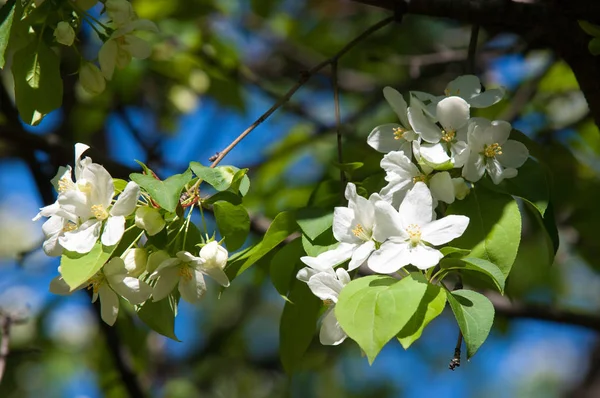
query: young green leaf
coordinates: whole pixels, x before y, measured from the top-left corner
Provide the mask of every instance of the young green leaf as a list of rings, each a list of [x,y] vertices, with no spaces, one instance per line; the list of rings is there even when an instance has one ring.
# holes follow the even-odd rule
[[[31,125],[37,125],[46,114],[60,107],[62,103],[63,84],[60,72],[60,62],[58,57],[42,40],[35,40],[28,45],[15,53],[11,69],[14,79],[16,104],[22,120]]]
[[[579,20],[578,22],[581,29],[585,31],[588,34],[595,37],[600,37],[600,26],[596,25],[584,20]]]
[[[421,336],[424,329],[433,319],[440,315],[445,307],[446,301],[446,295],[442,288],[436,285],[428,284],[427,289],[419,305],[417,310],[397,336],[397,338],[403,347],[407,349]]]
[[[447,214],[459,214],[468,216],[470,220],[469,226],[463,235],[451,242],[452,246],[471,250],[470,257],[478,257],[489,261],[497,265],[505,276],[508,275],[516,257],[521,237],[521,216],[516,201],[510,195],[493,192],[478,184],[464,200],[456,201],[448,207]]]
[[[296,215],[297,221],[302,233],[312,240],[315,240],[320,235],[328,229],[332,227],[333,217],[333,212],[330,210],[319,208],[304,208],[297,210]]]
[[[286,245],[277,252],[272,259],[270,265],[270,275],[272,283],[276,289],[283,297],[287,296],[290,286],[295,279],[296,274],[301,265],[299,258],[303,253],[303,251],[300,237],[296,239]]]
[[[241,205],[234,205],[224,201],[221,201],[214,203],[213,208],[217,225],[221,234],[221,236],[225,238],[225,243],[229,252],[239,249],[244,243],[248,235],[250,228],[250,218],[245,208]]]
[[[136,309],[139,318],[148,326],[153,330],[160,334],[176,341],[180,341],[175,334],[174,329],[175,318],[177,313],[177,301],[171,294],[165,298],[157,302],[154,302],[150,299]]]
[[[439,263],[442,270],[455,270],[460,271],[462,275],[466,277],[473,276],[477,279],[481,277],[485,278],[486,287],[491,287],[497,289],[500,293],[504,293],[505,281],[505,277],[501,270],[494,264],[481,258],[468,257],[459,259],[455,258],[450,258],[444,259]],[[474,272],[477,275],[473,275]]]
[[[389,276],[375,275],[355,279],[343,288],[339,296],[335,309],[335,314],[339,323],[348,336],[357,342],[366,354],[371,365],[385,344],[402,330],[417,311],[428,286],[420,274],[412,274],[399,281]]]
[[[333,236],[332,230],[330,228],[313,240],[309,239],[306,235],[302,234],[302,246],[307,255],[310,256],[315,257],[324,252],[333,249],[339,245],[339,243]]]
[[[232,185],[234,183],[238,184],[235,190],[240,192],[242,196],[246,194],[249,188],[250,183],[248,177],[245,175],[246,171],[243,171],[233,166],[219,166],[212,168],[205,166],[198,162],[191,162],[190,167],[196,176],[213,187],[218,191],[224,191],[229,189]]]
[[[446,291],[446,295],[461,331],[467,348],[467,359],[471,358],[485,341],[491,329],[493,323],[495,312],[492,303],[484,296],[474,291],[468,290],[457,290],[453,292]]]
[[[192,178],[192,173],[188,170],[182,174],[177,174],[170,177],[163,181],[157,179],[150,175],[135,173],[130,174],[130,178],[148,192],[148,193],[156,202],[156,203],[169,212],[175,212],[183,188]]]
[[[64,280],[69,286],[72,291],[87,281],[98,272],[110,257],[117,246],[103,246],[98,240],[90,252],[83,254],[65,251],[61,257],[61,274]]]
[[[285,370],[288,374],[299,367],[300,362],[308,348],[315,334],[315,326],[318,319],[318,315],[322,304],[318,298],[313,294],[305,283],[296,280],[292,284],[290,292],[290,301],[286,302],[282,314],[280,324],[280,340],[279,349],[281,361]]]
[[[462,249],[448,246],[440,248],[440,251],[443,255],[445,257],[460,258],[469,255],[470,251],[471,250]]]
[[[127,181],[123,180],[124,179],[113,178],[113,182],[114,188],[116,194],[121,193],[125,188],[127,184]]]
[[[18,6],[16,0],[8,0],[0,9],[0,69],[5,67],[5,54],[9,43],[11,30],[15,16],[15,11],[17,14],[16,20],[18,21],[22,12],[21,1]]]

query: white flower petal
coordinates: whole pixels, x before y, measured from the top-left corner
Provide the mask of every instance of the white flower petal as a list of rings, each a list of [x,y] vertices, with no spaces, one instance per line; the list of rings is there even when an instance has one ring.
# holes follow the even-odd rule
[[[104,43],[99,51],[98,57],[100,66],[102,73],[107,80],[111,80],[113,76],[116,64],[116,60],[119,49],[116,40],[110,39]]]
[[[450,161],[451,159],[449,155],[447,154],[445,149],[444,144],[440,143],[434,144],[422,143],[420,146],[420,153],[423,159],[433,165],[441,165]]]
[[[104,275],[108,278],[120,275],[125,276],[128,271],[126,267],[123,259],[119,257],[114,257],[103,267],[103,271]]]
[[[486,134],[491,135],[491,143],[497,143],[502,146],[508,140],[512,127],[509,122],[503,121],[493,121],[490,127],[486,130]]]
[[[465,164],[468,159],[470,153],[469,151],[469,147],[465,141],[459,141],[452,144],[450,148],[452,162],[455,168],[460,168]]]
[[[98,293],[100,299],[101,311],[101,317],[103,321],[109,325],[113,326],[118,316],[119,306],[119,300],[117,294],[104,283],[99,286]]]
[[[422,227],[421,231],[422,235],[422,240],[435,246],[441,245],[449,242],[461,236],[469,225],[469,217],[458,215],[450,215],[437,220],[436,220]]]
[[[204,278],[201,272],[197,271],[193,271],[190,280],[184,277],[180,278],[178,288],[182,299],[192,304],[200,301],[206,291],[206,287],[205,283]]]
[[[417,182],[413,188],[407,194],[399,209],[399,214],[404,228],[411,224],[415,224],[418,226],[422,226],[432,221],[432,198],[431,193],[427,186],[422,182]]]
[[[486,169],[494,184],[500,184],[504,178],[503,173],[503,168],[498,160],[493,158],[487,160]]]
[[[471,106],[477,108],[485,108],[493,105],[500,101],[504,97],[505,93],[505,89],[501,87],[499,88],[489,89],[470,99],[468,101]]]
[[[145,59],[149,57],[152,52],[152,48],[150,44],[146,41],[134,35],[129,34],[124,36],[126,42],[122,44],[121,47],[135,58],[140,59]]]
[[[108,279],[110,287],[118,294],[134,305],[140,304],[147,300],[153,292],[153,289],[146,283],[136,278],[123,275],[118,276],[114,276]]]
[[[62,247],[67,250],[84,254],[89,252],[93,248],[99,237],[102,223],[96,220],[88,220],[75,230],[74,231],[66,232],[63,236],[59,237],[59,242]]]
[[[446,131],[456,131],[467,124],[470,116],[469,105],[465,100],[459,97],[453,96],[442,100],[437,104],[436,115],[440,123]]]
[[[410,126],[407,115],[407,104],[402,95],[396,90],[388,86],[383,89],[383,95],[386,100],[398,117],[400,121],[405,128]]]
[[[376,273],[389,274],[393,273],[410,263],[408,248],[409,243],[403,242],[399,242],[387,241],[369,257],[367,264],[370,269]]]
[[[381,168],[386,171],[387,174],[392,173],[401,177],[404,179],[410,179],[421,174],[417,167],[404,152],[398,151],[390,152],[383,157],[380,163]]]
[[[153,208],[149,206],[142,206],[137,209],[135,213],[135,225],[139,228],[145,230],[149,236],[153,236],[160,232],[165,227],[166,223],[164,219],[160,213],[158,209]]]
[[[356,224],[354,211],[346,207],[334,207],[333,226],[333,235],[337,241],[342,242],[357,244],[362,241],[352,233],[352,230]]]
[[[408,109],[408,116],[410,124],[415,132],[420,135],[423,140],[430,143],[438,143],[442,136],[442,133],[439,127],[425,115],[423,110],[419,107],[410,106]]]
[[[529,152],[527,148],[523,143],[513,140],[508,140],[503,144],[501,145],[502,149],[502,154],[495,157],[504,167],[511,168],[519,168],[525,163],[529,156]]]
[[[121,239],[124,233],[125,227],[125,216],[110,216],[106,221],[102,234],[101,239],[103,245],[108,246],[112,246],[118,243]]]
[[[349,259],[357,246],[356,244],[345,243],[341,242],[335,249],[324,252],[315,257],[305,256],[301,257],[301,261],[310,267],[318,270],[331,268]]]
[[[370,240],[363,243],[356,248],[353,253],[350,261],[348,266],[348,270],[351,271],[357,268],[363,264],[369,256],[375,249],[375,243],[371,240]]]
[[[452,182],[452,178],[448,172],[441,172],[433,175],[429,181],[429,185],[432,196],[438,200],[449,204],[453,203],[455,199],[455,195],[454,186]]]
[[[324,314],[322,320],[321,328],[319,333],[319,337],[321,344],[326,345],[339,345],[345,340],[347,336],[339,324],[335,316],[334,307],[330,307]]]
[[[164,270],[176,267],[177,266],[182,262],[180,259],[176,258],[169,258],[167,253],[167,258],[162,261],[158,264],[158,266],[154,272],[150,275],[150,278],[153,279],[157,276],[159,276]]]
[[[148,257],[146,267],[146,271],[150,274],[154,273],[157,269],[160,264],[161,264],[166,260],[171,260],[171,259],[167,251],[160,250],[150,254]],[[172,259],[173,260],[178,261],[177,259]]]
[[[464,99],[468,101],[472,98],[477,97],[481,90],[481,84],[480,80],[477,76],[473,75],[464,75],[458,77],[450,82],[447,86],[445,91],[447,96],[459,96]]]
[[[92,185],[90,196],[91,204],[94,205],[101,206],[106,210],[110,207],[112,199],[114,195],[114,185],[112,177],[104,167],[96,163],[92,163],[85,168],[82,173],[82,178],[84,179]]]
[[[110,212],[111,215],[116,216],[127,216],[133,213],[136,207],[137,201],[140,195],[140,188],[134,181],[129,181],[124,190],[120,194]]]
[[[343,286],[347,285],[351,280],[351,279],[348,273],[345,269],[341,268],[336,268],[335,273],[338,279],[342,285]]]
[[[462,171],[462,175],[465,179],[470,181],[475,182],[479,181],[485,172],[486,168],[484,156],[480,154],[472,152],[468,159],[465,163]]]
[[[215,241],[212,241],[201,248],[199,255],[204,261],[201,269],[216,268],[222,270],[226,266],[228,258],[228,253],[226,249],[219,245],[219,243]],[[224,283],[229,284],[229,281],[226,279]]]
[[[440,260],[443,256],[441,252],[433,248],[426,246],[422,244],[418,244],[418,245],[410,249],[410,263],[420,269],[423,270],[430,268],[438,264]]]
[[[227,287],[230,285],[230,281],[229,281],[228,277],[221,267],[212,267],[204,268],[204,267],[200,270],[209,276],[222,286]]]
[[[367,143],[373,148],[379,152],[386,153],[399,150],[406,142],[403,138],[397,139],[394,134],[394,129],[402,127],[398,124],[385,124],[376,127],[372,130],[367,139]]]
[[[374,239],[379,242],[383,242],[392,237],[400,237],[403,239],[409,238],[404,229],[399,213],[388,203],[383,201],[376,204],[375,219],[375,226],[373,236]]]
[[[152,296],[154,302],[161,300],[168,296],[173,290],[177,284],[180,278],[179,275],[179,269],[176,267],[168,267],[170,268],[165,268],[159,273],[159,277],[157,282],[153,289]]]
[[[308,282],[308,286],[311,290],[314,295],[318,297],[322,300],[330,300],[336,303],[338,296],[341,291],[343,287],[340,281],[336,278],[336,274],[333,274],[325,272],[320,272],[310,278]]]

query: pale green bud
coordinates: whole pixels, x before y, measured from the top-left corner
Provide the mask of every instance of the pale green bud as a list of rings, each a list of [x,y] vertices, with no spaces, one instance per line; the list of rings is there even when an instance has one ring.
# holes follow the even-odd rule
[[[81,86],[89,93],[93,95],[97,95],[101,93],[105,90],[106,84],[105,78],[100,70],[96,65],[92,63],[86,62],[81,67],[79,72],[80,82]]]
[[[135,215],[135,224],[138,228],[143,229],[149,234],[147,235],[153,236],[160,232],[164,228],[166,223],[161,215],[157,209],[148,206],[144,206],[137,209]]]
[[[126,0],[107,0],[105,4],[106,11],[108,15],[116,25],[120,26],[125,24],[129,22],[134,19],[135,15],[132,6],[130,2]]]
[[[452,181],[454,187],[455,195],[456,199],[461,200],[462,200],[469,194],[470,190],[470,188],[463,178],[453,178]]]
[[[128,274],[134,277],[138,277],[140,275],[146,270],[146,266],[148,258],[147,254],[145,250],[140,248],[134,248],[126,251],[123,258]]]
[[[172,257],[164,250],[159,250],[161,251],[154,252],[149,255],[146,266],[146,270],[148,274],[152,274],[163,261],[167,260]]]
[[[75,33],[73,29],[69,23],[64,21],[58,23],[56,28],[54,32],[54,36],[57,42],[64,45],[69,46],[73,44],[75,37]]]

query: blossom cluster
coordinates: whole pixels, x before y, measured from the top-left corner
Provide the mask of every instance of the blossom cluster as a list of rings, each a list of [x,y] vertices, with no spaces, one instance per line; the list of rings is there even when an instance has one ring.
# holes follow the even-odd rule
[[[52,281],[49,289],[56,294],[70,294],[73,290],[86,289],[92,290],[94,302],[100,297],[102,319],[111,326],[116,320],[119,308],[119,296],[134,305],[139,305],[151,298],[155,301],[163,300],[177,289],[178,293],[183,300],[193,303],[199,301],[207,290],[204,275],[208,275],[222,286],[229,286],[229,279],[223,270],[228,260],[228,252],[216,241],[207,237],[202,244],[197,256],[177,246],[169,245],[165,248],[159,248],[154,245],[144,245],[143,241],[167,228],[166,212],[155,204],[151,197],[133,181],[126,183],[122,180],[123,190],[116,190],[117,182],[102,165],[93,162],[91,158],[82,156],[89,146],[76,143],[74,169],[70,166],[60,167],[52,183],[58,193],[57,200],[52,204],[42,208],[33,220],[48,217],[42,227],[45,238],[43,249],[48,256],[72,255],[80,259],[92,253],[96,248],[114,250],[109,261],[101,263],[98,271],[79,286],[70,286],[65,282],[63,266],[59,267],[59,276]],[[133,229],[140,231],[137,238],[123,242],[128,246],[120,252],[116,251],[124,239],[125,233]]]
[[[71,20],[58,22],[54,30],[54,35],[56,42],[66,46],[72,46],[76,37],[75,29],[80,25],[81,21],[85,20],[89,22],[97,33],[103,43],[98,54],[98,61],[99,67],[93,62],[82,60],[79,72],[81,86],[90,94],[97,95],[104,91],[106,84],[106,80],[112,80],[115,68],[124,68],[131,62],[132,58],[144,59],[149,57],[151,53],[151,45],[135,34],[141,31],[158,32],[157,26],[151,21],[138,18],[133,10],[131,3],[126,0],[107,0],[104,4],[104,10],[109,19],[106,23],[99,22],[89,14],[89,10],[97,4],[98,0],[70,0],[66,3],[73,9]]]
[[[398,117],[399,123],[384,124],[375,128],[366,139],[370,146],[384,155],[380,165],[386,173],[385,180],[387,184],[377,193],[372,193],[368,199],[358,195],[355,184],[349,182],[345,191],[348,207],[335,207],[333,219],[333,236],[339,243],[334,249],[326,251],[315,257],[305,256],[300,259],[306,266],[296,275],[329,307],[322,321],[320,340],[322,344],[333,345],[341,343],[347,337],[337,322],[333,308],[343,287],[350,282],[349,272],[365,265],[372,273],[393,274],[410,264],[419,270],[426,270],[436,266],[443,257],[439,247],[461,236],[469,225],[469,218],[462,215],[443,215],[441,202],[448,204],[465,198],[474,184],[487,174],[495,185],[518,174],[517,170],[529,158],[529,152],[522,142],[509,139],[512,128],[508,122],[471,117],[471,108],[483,108],[493,105],[502,99],[504,92],[503,88],[484,90],[477,76],[467,75],[458,78],[449,83],[442,97],[420,92],[410,92],[409,106],[403,96],[393,88],[387,86],[383,91],[384,97]],[[338,266],[348,261],[347,270]]]

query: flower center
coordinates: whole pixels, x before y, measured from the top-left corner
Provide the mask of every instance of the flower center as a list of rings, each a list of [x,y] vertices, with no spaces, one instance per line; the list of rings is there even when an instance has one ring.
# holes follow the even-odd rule
[[[452,93],[449,89],[445,89],[444,92],[444,94],[448,97],[454,95],[458,96],[460,92],[460,89],[457,89],[455,94]]]
[[[74,230],[78,227],[77,226],[74,222],[70,221],[68,221],[63,227],[62,231],[65,232],[73,231]]]
[[[409,237],[410,242],[414,245],[417,245],[421,240],[421,231],[420,227],[416,224],[411,224],[407,226],[406,231]]]
[[[66,176],[61,178],[58,182],[58,192],[60,193],[64,193],[75,188],[75,185],[70,178],[67,178]]]
[[[102,205],[95,205],[91,206],[91,211],[95,218],[101,221],[107,219],[109,215]]]
[[[497,143],[494,143],[488,146],[486,145],[484,149],[484,155],[488,158],[494,158],[498,155],[502,155],[502,150],[501,146]]]
[[[182,278],[189,282],[192,278],[192,269],[189,265],[188,263],[183,263],[179,268],[178,275]]]
[[[397,140],[404,138],[404,132],[405,134],[408,130],[405,129],[401,127],[397,127],[393,128],[394,139]]]
[[[328,307],[330,307],[334,305],[335,304],[333,300],[329,299],[325,299],[324,301],[323,299],[323,304]]]
[[[97,294],[99,289],[101,286],[105,281],[106,280],[104,275],[100,272],[89,279],[87,288],[88,290],[92,289],[93,293]]]
[[[420,174],[416,176],[415,175],[412,179],[412,181],[415,185],[418,182],[422,182],[427,183],[427,176],[423,175],[424,174]]]
[[[455,130],[442,130],[442,135],[441,140],[448,143],[454,140],[456,136],[456,134]]]
[[[352,229],[352,232],[355,236],[364,241],[367,241],[371,239],[371,237],[361,224],[357,224],[355,228]]]

